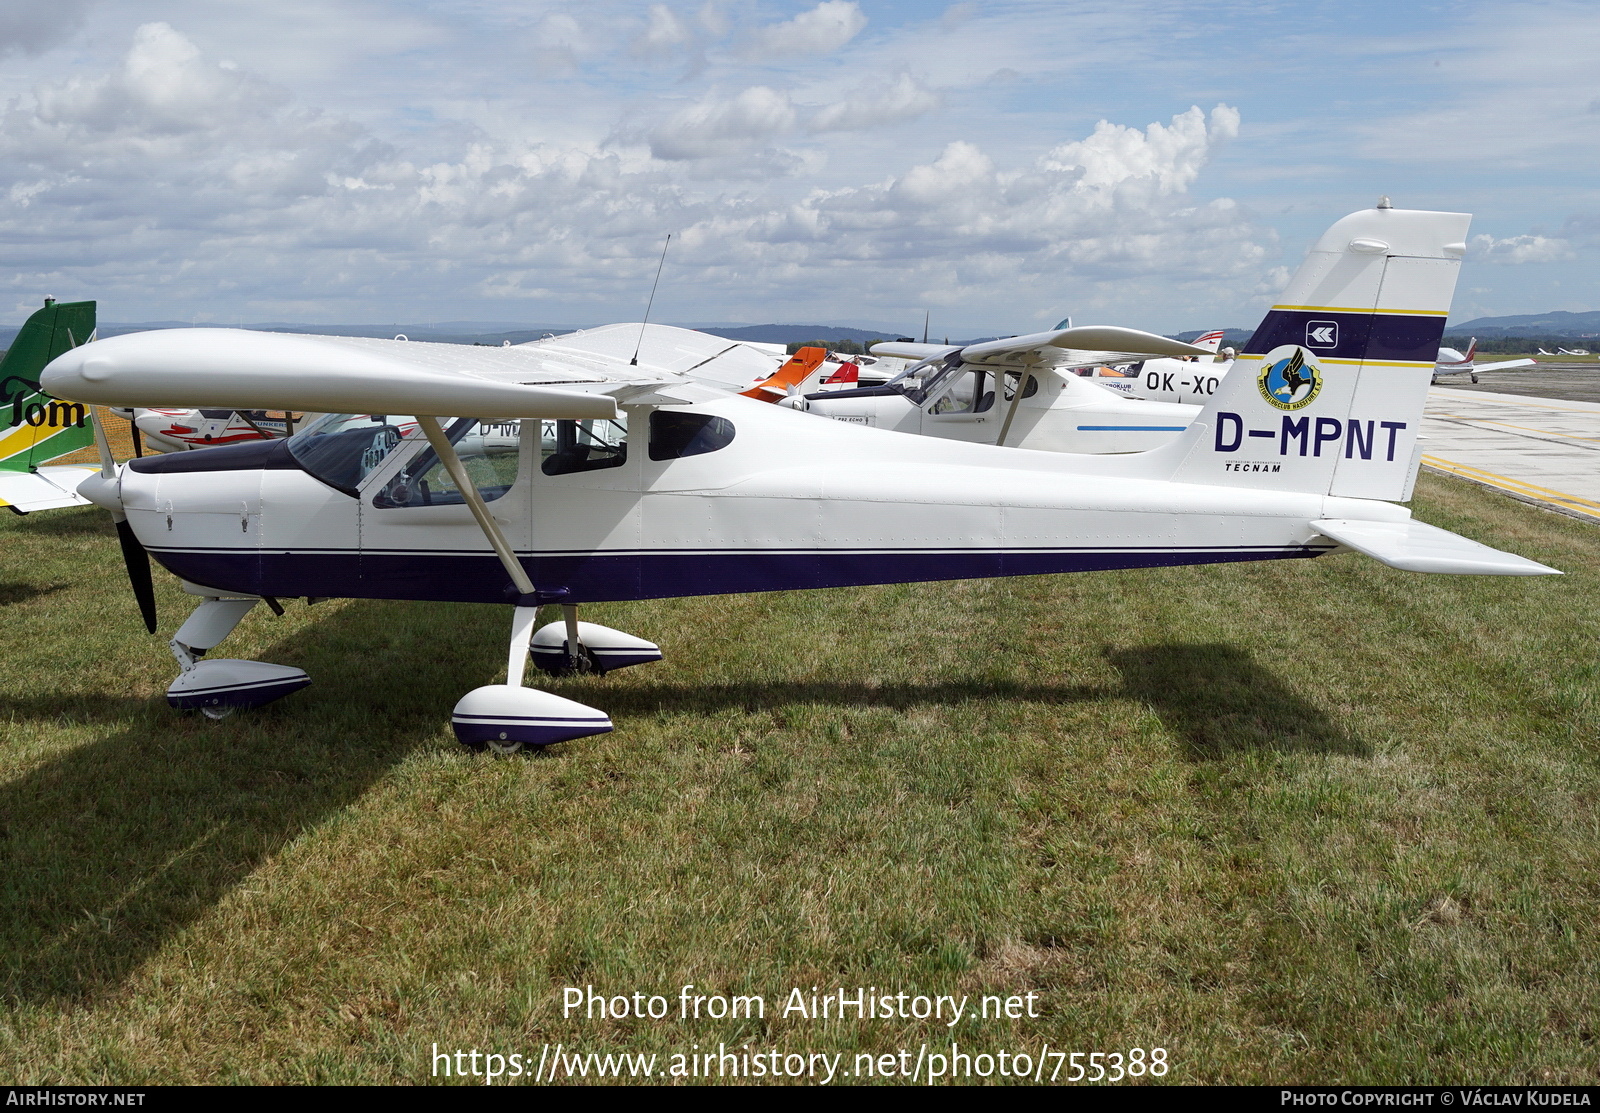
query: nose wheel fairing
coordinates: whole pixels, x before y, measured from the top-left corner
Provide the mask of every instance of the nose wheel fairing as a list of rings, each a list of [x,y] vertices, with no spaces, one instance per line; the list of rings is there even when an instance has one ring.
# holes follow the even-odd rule
[[[199,662],[178,677],[166,691],[169,706],[182,710],[250,709],[271,702],[308,686],[311,681],[304,671],[293,667],[240,659],[213,659]]]
[[[203,654],[224,640],[260,600],[254,597],[229,597],[207,596],[182,625],[168,645],[182,672],[167,689],[168,705],[181,710],[200,710],[215,718],[228,711],[253,708],[286,696],[311,684],[307,673],[295,667],[238,659],[200,659]]]

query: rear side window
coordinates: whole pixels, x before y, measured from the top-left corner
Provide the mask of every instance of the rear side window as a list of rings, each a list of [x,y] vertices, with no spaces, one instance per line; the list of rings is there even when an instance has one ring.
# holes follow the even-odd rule
[[[654,461],[668,460],[713,452],[725,447],[735,438],[735,427],[725,418],[689,412],[654,410],[650,416],[649,458]]]

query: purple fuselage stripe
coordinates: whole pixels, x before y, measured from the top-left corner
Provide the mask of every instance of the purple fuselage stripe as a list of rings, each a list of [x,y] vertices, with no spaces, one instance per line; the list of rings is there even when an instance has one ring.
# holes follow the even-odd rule
[[[562,602],[580,603],[1158,567],[1316,557],[1329,549],[1292,546],[1279,549],[1196,549],[1042,552],[961,552],[649,553],[537,556],[521,561],[540,591],[566,588]],[[169,571],[195,584],[243,593],[279,597],[311,596],[500,603],[512,601],[509,579],[493,554],[187,552],[156,550],[152,554]]]

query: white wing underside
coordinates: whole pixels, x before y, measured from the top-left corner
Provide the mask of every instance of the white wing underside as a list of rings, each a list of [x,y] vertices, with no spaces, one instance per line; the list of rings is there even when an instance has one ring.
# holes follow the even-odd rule
[[[99,471],[98,466],[57,465],[40,467],[34,472],[0,471],[0,501],[23,513],[87,504],[88,500],[76,494],[76,487],[88,476]]]

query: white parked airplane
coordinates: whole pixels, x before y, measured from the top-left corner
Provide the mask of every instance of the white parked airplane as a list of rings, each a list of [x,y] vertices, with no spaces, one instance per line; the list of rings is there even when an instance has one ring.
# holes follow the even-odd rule
[[[1528,358],[1484,364],[1475,364],[1477,341],[1475,337],[1470,342],[1468,351],[1464,354],[1453,348],[1441,347],[1436,358],[1432,382],[1437,383],[1440,377],[1455,374],[1468,374],[1472,383],[1478,383],[1478,372],[1505,370],[1536,365],[1536,361]]]
[[[1591,354],[1588,350],[1582,349],[1576,349],[1570,350],[1558,347],[1558,354],[1581,356],[1587,356]]]
[[[321,415],[270,414],[260,409],[235,410],[207,408],[132,408],[112,407],[110,412],[131,422],[136,446],[147,445],[160,452],[184,451],[287,436],[296,427]]]
[[[1171,439],[1192,421],[1197,408],[1130,400],[1074,373],[1076,369],[1123,361],[1143,355],[1201,353],[1192,345],[1136,330],[1104,326],[1081,326],[967,345],[934,345],[890,342],[874,345],[873,353],[921,360],[882,386],[814,393],[780,403],[843,422],[950,439],[1063,452],[1097,453],[1142,451]]]
[[[1298,279],[1199,418],[1162,449],[1127,455],[1076,455],[918,437],[814,418],[707,386],[668,366],[546,346],[494,349],[204,328],[138,333],[100,341],[60,356],[44,372],[45,386],[67,399],[148,407],[190,404],[328,412],[292,438],[131,461],[84,482],[81,492],[122,519],[144,548],[203,600],[169,643],[183,670],[168,692],[170,703],[216,714],[273,700],[310,683],[301,669],[205,657],[256,603],[294,596],[501,602],[512,615],[506,683],[473,689],[454,708],[454,730],[465,745],[508,751],[612,730],[606,713],[522,684],[528,661],[614,668],[659,657],[654,644],[578,621],[579,604],[599,601],[1323,556],[1346,547],[1408,571],[1517,575],[1556,571],[1413,520],[1405,507],[1419,461],[1418,423],[1469,225],[1467,215],[1375,208],[1344,217],[1315,244],[1314,281]],[[564,622],[535,633],[537,607],[562,604]],[[1326,345],[1315,330],[1331,320],[1338,334]]]
[[[1237,352],[1232,348],[1218,349],[1223,332],[1218,330],[1196,339],[1195,345],[1211,349],[1212,357],[1165,358],[1146,360],[1129,365],[1096,367],[1091,372],[1096,382],[1127,397],[1178,404],[1203,405],[1214,394],[1233,363]]]

